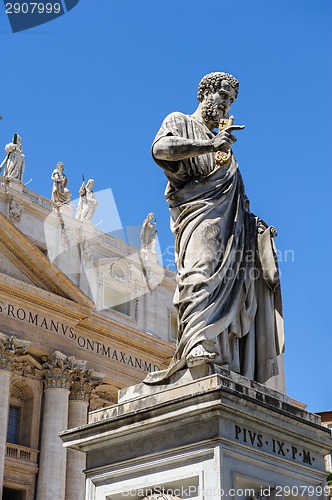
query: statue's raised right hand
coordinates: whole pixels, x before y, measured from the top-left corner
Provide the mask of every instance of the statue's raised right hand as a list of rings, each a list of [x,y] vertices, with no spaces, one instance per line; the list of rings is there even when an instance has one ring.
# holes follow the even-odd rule
[[[232,145],[236,142],[237,138],[230,132],[237,130],[241,130],[245,128],[243,125],[231,125],[220,132],[213,138],[211,142],[213,147],[213,152],[222,151],[226,152],[231,149]]]

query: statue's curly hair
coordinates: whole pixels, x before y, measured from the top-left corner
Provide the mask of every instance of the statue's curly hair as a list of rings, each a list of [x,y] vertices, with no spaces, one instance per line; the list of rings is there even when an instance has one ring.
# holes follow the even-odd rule
[[[199,84],[198,89],[197,98],[199,102],[202,102],[204,98],[205,92],[213,93],[220,89],[221,83],[222,81],[226,80],[235,91],[237,97],[239,86],[239,82],[235,77],[230,74],[223,72],[214,72],[204,76],[201,80]]]

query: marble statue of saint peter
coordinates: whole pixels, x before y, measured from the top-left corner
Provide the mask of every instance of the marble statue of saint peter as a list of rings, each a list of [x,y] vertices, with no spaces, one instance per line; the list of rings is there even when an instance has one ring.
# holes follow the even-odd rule
[[[232,150],[236,137],[232,134],[243,127],[232,124],[229,115],[230,109],[238,94],[239,82],[232,75],[222,72],[207,74],[201,81],[198,88],[198,107],[192,115],[175,112],[166,117],[154,141],[152,151],[155,162],[163,169],[168,181],[165,195],[170,208],[172,230],[174,234],[177,272],[177,285],[174,300],[178,313],[178,342],[175,354],[167,370],[150,373],[144,382],[150,384],[165,382],[175,371],[204,363],[215,363],[261,383],[278,374],[278,356],[283,350],[283,326],[278,268],[274,243],[275,229],[269,226],[251,212],[240,172]]]

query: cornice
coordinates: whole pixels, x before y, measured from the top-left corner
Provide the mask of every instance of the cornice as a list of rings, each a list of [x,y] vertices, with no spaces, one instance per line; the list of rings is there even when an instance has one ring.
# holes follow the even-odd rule
[[[0,274],[0,292],[10,301],[15,299],[21,304],[36,310],[42,310],[46,313],[53,313],[61,317],[65,320],[70,320],[74,321],[77,329],[84,333],[92,335],[101,339],[109,339],[124,347],[125,346],[142,354],[151,355],[167,363],[174,351],[174,346],[156,337],[149,335],[126,324],[118,322],[86,307],[38,288],[10,277]]]
[[[65,297],[59,296],[51,292],[37,287],[0,273],[0,291],[9,299],[17,299],[28,307],[35,307],[42,309],[42,310],[53,311],[67,318],[69,317],[78,321],[90,316],[92,308],[73,301]]]
[[[76,302],[93,308],[94,304],[88,297],[37,248],[25,235],[0,212],[0,247],[13,264],[17,266],[22,272],[28,276],[31,281],[40,287],[44,287],[54,293],[63,297],[68,298]]]
[[[138,351],[141,355],[143,353],[160,358],[164,361],[167,362],[174,353],[174,346],[171,344],[158,338],[145,333],[128,325],[117,322],[109,318],[107,318],[93,311],[90,317],[81,321],[77,326],[77,328],[93,334],[108,338],[123,346],[127,346]]]

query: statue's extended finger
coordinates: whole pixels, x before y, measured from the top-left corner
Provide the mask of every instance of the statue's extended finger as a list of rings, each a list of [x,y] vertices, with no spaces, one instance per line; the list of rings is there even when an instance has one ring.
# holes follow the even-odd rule
[[[237,130],[241,130],[245,128],[245,126],[243,125],[232,125],[228,127],[223,130],[226,131],[229,133],[231,133],[233,131]]]

